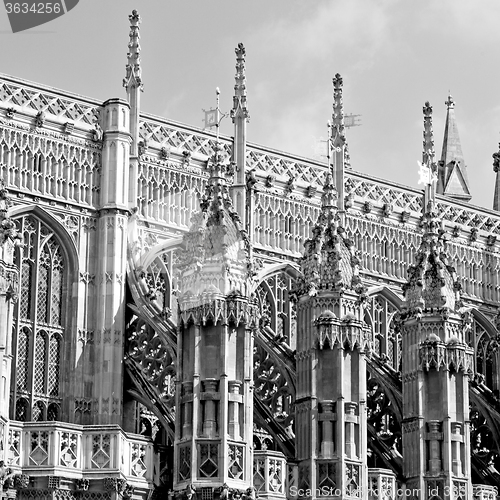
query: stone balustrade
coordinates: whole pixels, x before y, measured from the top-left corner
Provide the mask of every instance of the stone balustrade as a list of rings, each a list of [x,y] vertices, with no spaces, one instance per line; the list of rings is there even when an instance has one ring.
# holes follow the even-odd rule
[[[394,473],[390,469],[372,468],[368,468],[368,500],[394,500],[396,497],[396,478]]]
[[[287,481],[286,480],[287,465],[285,456],[280,452],[265,450],[259,450],[254,452],[254,486],[256,490],[256,494],[259,499],[267,499],[284,500],[287,496],[285,489]]]
[[[57,422],[10,422],[7,438],[6,463],[15,474],[23,474],[31,476],[43,476],[52,475],[78,479],[100,479],[115,477],[126,479],[127,483],[142,486],[152,482],[154,459],[152,441],[140,435],[125,433],[118,425],[92,425],[86,426]]]

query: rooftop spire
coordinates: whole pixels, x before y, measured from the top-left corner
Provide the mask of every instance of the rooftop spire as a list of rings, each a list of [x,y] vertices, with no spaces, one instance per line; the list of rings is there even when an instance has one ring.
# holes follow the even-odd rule
[[[460,200],[467,201],[471,200],[468,177],[457,126],[455,115],[455,102],[450,94],[445,102],[447,109],[445,129],[441,159],[439,166],[439,174],[438,193],[446,195]]]
[[[349,161],[349,154],[345,134],[343,99],[343,80],[340,74],[337,73],[333,79],[333,108],[332,119],[329,123],[330,129],[329,146],[330,150],[328,155],[331,172],[333,176],[333,184],[337,191],[338,195],[337,205],[341,222],[343,224],[344,212],[344,174],[345,168],[350,166]]]
[[[354,242],[344,236],[344,229],[341,225],[337,207],[338,192],[333,182],[332,174],[328,172],[323,189],[321,211],[317,222],[312,231],[312,237],[305,242],[305,250],[300,263],[303,275],[294,294],[299,296],[304,295],[313,296],[322,291],[336,292],[340,295],[349,290],[358,295],[361,300],[366,296],[366,289],[362,284],[359,274],[360,260],[359,254],[354,247]]]
[[[332,119],[332,138],[334,146],[346,144],[344,120],[343,97],[343,80],[340,74],[337,73],[333,79],[333,85],[334,89],[333,98],[334,98]]]
[[[243,44],[239,43],[235,49],[236,59],[236,69],[233,102],[233,107],[230,114],[234,125],[233,154],[233,161],[236,169],[231,190],[232,199],[234,200],[234,205],[242,221],[243,226],[247,231],[251,238],[254,233],[254,227],[255,221],[253,215],[253,211],[254,197],[251,188],[247,194],[246,147],[246,128],[249,117],[247,106],[245,63],[246,52]]]
[[[493,205],[493,209],[500,212],[500,142],[499,145],[499,151],[493,154],[493,169],[496,174],[495,190],[494,197]]]
[[[141,139],[139,130],[140,98],[143,85],[141,75],[139,33],[139,25],[141,22],[141,18],[137,11],[133,10],[131,15],[129,15],[130,27],[128,50],[127,57],[126,74],[123,83],[127,93],[127,97],[130,107],[130,132],[132,139],[130,150],[131,179],[137,179],[139,155],[139,146]],[[136,182],[130,182],[129,191],[129,202],[133,208],[137,204]]]
[[[248,111],[246,107],[247,104],[246,99],[246,73],[245,60],[246,52],[243,44],[240,42],[235,50],[236,56],[236,68],[234,92],[233,103],[233,108],[231,112],[233,123],[238,116],[243,116],[246,120],[248,117]]]
[[[343,80],[340,74],[337,73],[333,79],[334,93],[334,99],[332,119],[332,138],[335,148],[341,144],[344,146],[344,164],[345,168],[350,168],[350,158],[348,146],[345,135],[345,127],[344,116],[345,118],[343,103]]]
[[[427,165],[430,159],[435,160],[434,138],[433,134],[432,119],[432,114],[433,110],[428,100],[423,107],[424,121],[423,144],[423,150],[422,163]]]
[[[423,150],[421,169],[421,180],[425,185],[424,203],[422,221],[423,232],[421,244],[415,256],[415,264],[408,267],[408,281],[402,286],[405,298],[406,315],[421,315],[424,311],[437,312],[445,310],[455,311],[461,304],[459,291],[461,287],[456,276],[455,269],[449,265],[446,252],[446,240],[441,219],[437,211],[435,201],[435,188],[437,180],[437,165],[435,161],[435,156],[432,123],[432,106],[427,101],[423,108],[424,119]]]
[[[434,139],[433,135],[432,116],[433,109],[428,100],[423,107],[424,121],[423,143],[422,162],[422,167],[425,171],[427,175],[427,179],[422,179],[425,185],[424,198],[424,213],[429,210],[432,210],[435,202],[436,185],[437,175],[437,165],[435,159]]]
[[[129,35],[130,39],[128,46],[129,50],[127,56],[128,59],[126,67],[126,76],[122,82],[128,93],[132,89],[137,88],[143,91],[143,86],[141,76],[140,53],[140,46],[139,39],[140,41],[139,25],[141,22],[141,18],[137,11],[133,10],[131,15],[129,15],[130,27],[130,31]]]

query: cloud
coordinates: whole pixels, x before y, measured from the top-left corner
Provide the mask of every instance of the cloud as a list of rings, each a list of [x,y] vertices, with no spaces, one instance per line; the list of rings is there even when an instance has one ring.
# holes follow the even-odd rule
[[[468,0],[442,0],[438,2],[434,1],[429,1],[425,10],[428,12],[427,21],[434,26],[438,25],[440,30],[443,35],[450,35],[468,43],[478,43],[491,42],[500,40],[500,31],[498,28],[498,21],[500,18],[500,2],[497,0],[483,0],[480,2],[475,2]]]

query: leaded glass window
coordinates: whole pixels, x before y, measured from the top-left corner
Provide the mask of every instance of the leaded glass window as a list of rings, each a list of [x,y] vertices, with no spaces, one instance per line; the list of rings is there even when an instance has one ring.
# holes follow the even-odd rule
[[[16,378],[12,388],[14,404],[12,410],[12,418],[22,421],[35,421],[56,420],[60,418],[62,345],[64,337],[64,304],[63,293],[67,276],[67,267],[61,245],[56,236],[46,224],[31,214],[18,220],[18,226],[24,238],[24,245],[16,256],[20,271],[20,296],[14,315],[14,335],[16,350]]]

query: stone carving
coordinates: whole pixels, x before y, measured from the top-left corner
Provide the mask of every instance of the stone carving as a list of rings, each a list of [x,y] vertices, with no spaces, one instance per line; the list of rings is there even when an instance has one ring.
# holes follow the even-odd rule
[[[75,486],[78,491],[86,491],[89,489],[90,481],[89,479],[83,478],[77,478],[75,482]]]
[[[271,187],[274,185],[276,178],[276,176],[271,174],[267,176],[265,185],[267,186],[265,187]]]
[[[170,157],[170,149],[162,146],[159,152],[159,157],[164,160],[169,159]]]
[[[43,127],[44,124],[46,119],[46,115],[44,111],[39,111],[35,117],[35,126],[36,128],[40,128]]]
[[[130,40],[128,45],[129,49],[127,56],[126,75],[123,81],[123,85],[127,90],[136,89],[143,90],[143,84],[141,76],[141,62],[140,53],[141,49],[139,41],[140,37],[139,26],[141,22],[141,17],[136,10],[133,10],[131,15],[129,15],[130,27],[130,34],[129,36]]]

